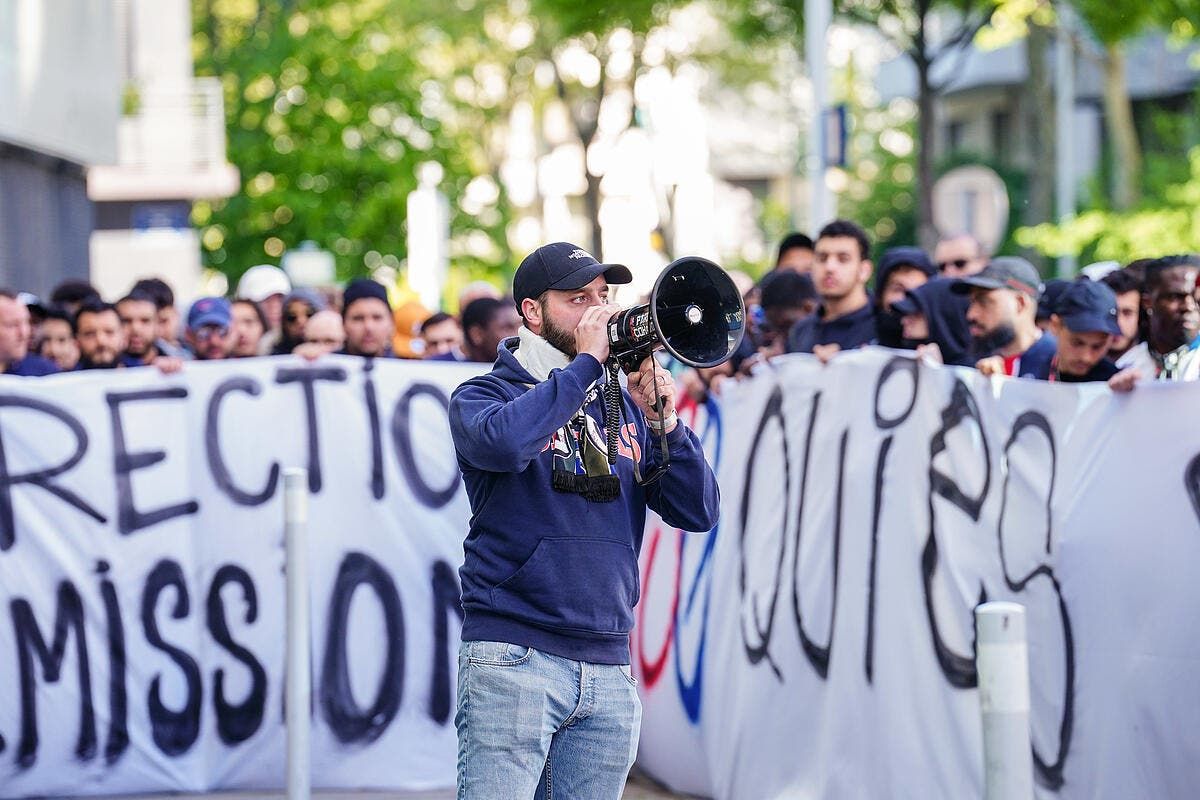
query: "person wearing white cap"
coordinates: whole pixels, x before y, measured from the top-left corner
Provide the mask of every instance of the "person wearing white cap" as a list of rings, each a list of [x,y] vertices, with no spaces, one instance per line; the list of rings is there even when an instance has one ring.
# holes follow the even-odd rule
[[[282,320],[283,300],[292,288],[289,278],[279,267],[267,264],[261,264],[252,267],[243,274],[237,286],[237,299],[248,299],[259,305],[267,319],[270,330],[280,330]]]
[[[262,311],[268,323],[268,329],[260,341],[260,355],[270,354],[281,336],[284,297],[292,291],[291,281],[281,268],[268,264],[259,264],[248,269],[239,280],[235,299],[249,300],[257,304]]]

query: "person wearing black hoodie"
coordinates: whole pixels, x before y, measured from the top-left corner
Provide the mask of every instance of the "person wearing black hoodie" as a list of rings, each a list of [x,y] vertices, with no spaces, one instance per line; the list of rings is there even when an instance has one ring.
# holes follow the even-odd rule
[[[966,313],[969,301],[965,296],[953,291],[954,280],[938,278],[930,281],[909,291],[903,299],[891,304],[892,311],[900,316],[902,323],[904,348],[917,349],[924,345],[937,345],[943,363],[951,365],[974,366],[974,361],[970,358],[971,338]]]
[[[609,348],[606,324],[617,308],[607,304],[608,284],[631,282],[632,274],[622,265],[601,264],[574,244],[556,243],[541,247],[524,259],[514,278],[513,295],[524,322],[516,337],[503,340],[492,370],[457,387],[449,405],[450,428],[472,512],[461,575],[463,616],[458,681],[458,798],[532,797],[539,786],[565,797],[618,797],[637,750],[641,706],[630,669],[629,634],[639,593],[638,557],[647,507],[657,512],[669,525],[691,531],[709,531],[717,522],[720,492],[697,437],[676,417],[673,384],[651,356],[628,379],[628,391],[604,381]],[[620,435],[614,458],[606,446],[605,431],[615,426]],[[669,452],[670,469],[660,473],[663,449]]]
[[[900,348],[904,347],[900,318],[892,309],[893,304],[904,299],[907,292],[924,284],[937,274],[936,269],[928,255],[918,247],[901,246],[887,249],[879,262],[875,286],[877,344],[885,347]]]

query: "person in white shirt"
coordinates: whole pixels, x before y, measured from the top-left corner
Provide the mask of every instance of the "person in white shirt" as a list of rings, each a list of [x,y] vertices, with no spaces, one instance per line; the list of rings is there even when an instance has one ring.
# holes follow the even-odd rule
[[[1138,378],[1156,380],[1200,380],[1200,310],[1197,303],[1197,279],[1200,274],[1200,254],[1167,256],[1157,259],[1146,267],[1144,301],[1148,319],[1148,340],[1130,349],[1116,364],[1127,376],[1135,370]]]

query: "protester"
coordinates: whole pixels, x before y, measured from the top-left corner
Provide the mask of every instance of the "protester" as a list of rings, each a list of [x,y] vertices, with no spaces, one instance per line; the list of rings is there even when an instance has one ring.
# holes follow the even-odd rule
[[[197,360],[218,360],[230,357],[234,341],[231,330],[232,322],[232,313],[230,304],[224,297],[203,297],[194,302],[188,312],[186,336]]]
[[[1117,300],[1118,324],[1121,330],[1121,334],[1114,338],[1107,357],[1115,361],[1125,354],[1138,342],[1142,308],[1141,284],[1126,268],[1110,272],[1100,280],[1114,292]]]
[[[255,302],[262,310],[266,318],[269,332],[277,332],[281,329],[283,318],[284,298],[292,289],[290,280],[285,272],[278,267],[268,264],[260,264],[251,267],[243,274],[238,283],[236,293],[237,299],[245,299]]]
[[[1001,375],[1047,379],[1056,350],[1054,335],[1041,331],[1036,324],[1037,305],[1042,289],[1041,279],[1035,268],[1027,260],[1017,257],[996,257],[982,272],[955,280],[954,291],[970,295],[970,300],[966,315],[973,341],[973,353],[978,359],[976,367],[986,375]]]
[[[309,319],[304,331],[305,347],[310,348],[315,352],[319,350],[321,354],[337,352],[343,349],[346,340],[342,316],[333,310],[326,309],[317,312]]]
[[[326,308],[325,300],[314,290],[303,288],[298,288],[291,291],[284,299],[282,305],[283,310],[282,325],[278,341],[271,351],[273,355],[291,354],[295,347],[304,342],[304,332],[309,319],[319,311]]]
[[[1200,254],[1166,256],[1155,260],[1146,267],[1144,304],[1148,319],[1146,340],[1126,352],[1117,363],[1118,368],[1135,370],[1143,379],[1174,380],[1200,380],[1200,337],[1200,310],[1197,306],[1197,277],[1200,272]]]
[[[155,298],[148,293],[140,290],[134,290],[116,303],[115,307],[122,326],[125,348],[119,359],[122,365],[132,367],[153,364],[157,358],[167,354],[160,351],[157,337],[158,323],[158,308]]]
[[[815,248],[812,239],[803,233],[794,232],[787,235],[781,242],[779,246],[774,270],[786,270],[801,273],[807,273],[812,271],[815,255]]]
[[[77,368],[80,357],[80,352],[73,332],[71,319],[64,310],[54,306],[45,309],[45,316],[41,325],[38,355],[52,362],[59,371],[71,371]]]
[[[814,353],[825,361],[839,351],[854,349],[872,342],[876,337],[875,316],[866,287],[872,273],[872,264],[869,258],[869,242],[864,230],[855,223],[845,220],[836,220],[822,228],[815,245],[815,264],[812,275],[821,303],[814,314],[796,323],[788,334],[786,352]]]
[[[65,310],[67,314],[73,318],[85,302],[101,300],[101,295],[88,281],[80,279],[66,279],[58,284],[52,291],[50,297],[50,303]]]
[[[955,280],[935,278],[907,292],[906,296],[892,304],[892,310],[901,317],[903,346],[907,349],[915,349],[921,354],[929,353],[934,361],[951,365],[974,366],[975,360],[970,357],[971,336],[965,314],[969,303],[967,296],[954,291]]]
[[[157,311],[157,326],[156,330],[157,346],[167,356],[187,357],[189,353],[180,341],[181,331],[179,312],[175,305],[175,296],[171,287],[160,278],[145,278],[137,281],[129,293],[145,293],[154,298]]]
[[[394,324],[386,289],[382,284],[370,279],[360,278],[350,282],[343,293],[343,323],[345,331],[344,354],[372,357],[393,357],[391,346]]]
[[[268,324],[264,313],[257,303],[247,299],[238,299],[231,304],[231,312],[233,343],[230,356],[234,358],[254,357],[260,354],[261,340],[266,333]]]
[[[957,278],[972,275],[981,271],[988,262],[987,254],[981,242],[971,233],[960,233],[944,237],[938,243],[934,252],[934,262],[941,275],[948,278]]]
[[[760,284],[760,302],[763,318],[758,327],[758,350],[761,355],[768,357],[783,353],[788,333],[799,322],[815,313],[818,303],[818,298],[811,275],[790,270],[777,270],[765,275]]]
[[[633,280],[625,266],[601,264],[574,244],[558,243],[538,248],[517,268],[513,288],[525,325],[500,348],[491,372],[463,383],[452,395],[449,412],[451,430],[472,513],[461,572],[463,619],[458,675],[458,798],[533,797],[536,791],[561,797],[618,798],[637,751],[641,708],[630,665],[629,637],[639,580],[638,557],[647,506],[661,515],[667,525],[693,531],[709,531],[718,519],[718,487],[697,438],[674,413],[674,384],[651,356],[628,378],[628,391],[614,386],[620,419],[607,418],[604,392],[597,390],[609,352],[607,322],[618,308],[607,304],[609,285]],[[627,432],[613,464],[608,461],[602,430]],[[670,470],[644,485],[635,476],[657,473],[663,446],[669,451]],[[660,409],[652,405],[657,393],[664,401]]]
[[[121,366],[121,356],[125,348],[125,338],[121,321],[115,306],[98,299],[90,299],[83,303],[75,316],[73,328],[80,353],[78,370],[109,369]]]
[[[485,363],[493,363],[496,359],[497,349],[502,341],[516,335],[520,324],[520,316],[511,301],[488,298],[480,298],[469,304],[462,312],[462,324],[463,334],[462,351],[466,361]]]
[[[59,372],[58,367],[52,362],[40,356],[29,352],[31,333],[30,313],[28,307],[19,301],[14,293],[0,289],[0,373],[18,376],[41,376]]]
[[[892,309],[894,304],[903,300],[908,292],[924,284],[931,278],[937,275],[937,271],[926,253],[918,247],[904,247],[889,248],[880,259],[876,279],[876,343],[884,347],[902,348],[904,339],[899,316]]]
[[[424,344],[423,352],[426,359],[431,359],[465,361],[465,357],[461,350],[463,336],[461,327],[457,319],[445,312],[438,312],[425,320],[420,327],[420,335]]]
[[[1054,307],[1050,322],[1050,328],[1057,342],[1057,353],[1052,362],[1049,381],[1082,382],[1106,381],[1118,372],[1116,365],[1106,357],[1113,337],[1122,335],[1118,320],[1117,298],[1111,289],[1103,283],[1082,279],[1067,283]]]

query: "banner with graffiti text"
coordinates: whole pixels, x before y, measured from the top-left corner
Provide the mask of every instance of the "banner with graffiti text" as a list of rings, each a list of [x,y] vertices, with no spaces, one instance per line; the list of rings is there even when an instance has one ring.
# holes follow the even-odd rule
[[[982,797],[982,735],[974,656],[973,609],[981,600],[1013,600],[1027,608],[1032,699],[1031,742],[1039,798],[1186,797],[1200,784],[1200,689],[1200,456],[1200,386],[1155,384],[1116,397],[1105,387],[984,378],[973,371],[929,367],[886,350],[869,350],[838,357],[825,367],[809,357],[787,357],[737,386],[727,384],[720,402],[691,410],[694,426],[712,443],[722,489],[722,521],[707,537],[650,527],[642,550],[643,592],[634,639],[635,673],[640,677],[645,709],[639,757],[643,769],[678,790],[719,798]]]
[[[1193,688],[1200,663],[1200,427],[1193,423],[1200,387],[1151,385],[1119,398],[1103,388],[985,380],[967,371],[929,368],[885,350],[843,355],[824,368],[808,357],[789,358],[704,405],[681,399],[680,416],[698,432],[722,482],[722,523],[709,535],[685,535],[649,522],[642,553],[643,591],[633,649],[645,705],[640,760],[647,771],[678,789],[716,798],[968,797],[981,795],[981,741],[970,611],[981,598],[1017,600],[1029,608],[1034,758],[1044,798],[1188,796],[1200,777],[1200,693]],[[460,620],[457,573],[468,514],[444,412],[451,390],[479,367],[329,357],[314,364],[284,358],[189,366],[169,378],[148,369],[0,381],[0,797],[279,788],[284,780],[284,574],[281,469],[293,465],[310,469],[314,785],[327,788],[446,789],[455,782],[454,675]]]
[[[444,412],[452,389],[479,368],[335,357],[311,364],[286,358],[187,365],[181,374],[164,377],[151,368],[38,379],[0,379],[0,797],[281,787],[286,771],[283,721],[285,618],[282,467],[302,466],[309,469],[313,700],[312,776],[316,787],[429,789],[454,786],[454,687],[460,620],[458,570],[469,512]]]

